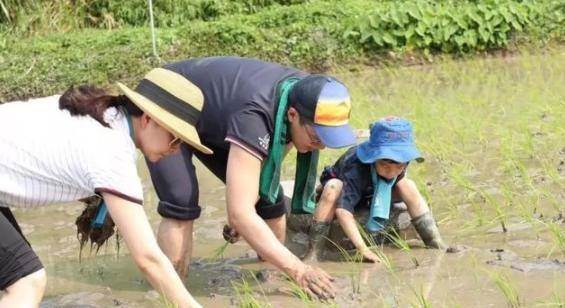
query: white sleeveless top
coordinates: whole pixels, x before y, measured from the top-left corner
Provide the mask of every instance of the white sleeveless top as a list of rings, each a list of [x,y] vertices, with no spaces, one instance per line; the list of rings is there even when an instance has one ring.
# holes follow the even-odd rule
[[[137,173],[136,164],[136,150],[130,134],[126,117],[115,108],[109,108],[104,115],[106,121],[112,128],[103,127],[100,123],[88,116],[71,116],[68,111],[59,109],[58,104],[59,95],[22,102],[0,104],[0,206],[9,207],[35,207],[49,204],[73,201],[102,192],[108,192],[141,204],[143,199],[142,185]]]

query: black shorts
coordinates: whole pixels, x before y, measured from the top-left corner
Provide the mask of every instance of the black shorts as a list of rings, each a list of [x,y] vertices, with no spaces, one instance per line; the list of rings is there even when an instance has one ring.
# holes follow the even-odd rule
[[[323,191],[323,189],[329,180],[334,179],[338,179],[343,182],[339,177],[333,166],[326,166],[323,170],[321,174],[319,179],[322,186],[322,189],[317,192],[316,197],[316,201],[318,201]],[[369,194],[365,194],[361,195],[357,204],[346,206],[340,203],[340,207],[345,209],[353,213],[355,212],[355,209],[362,208],[370,208],[373,196],[372,192]],[[391,210],[394,203],[402,202],[403,201],[393,189],[393,192],[391,200]],[[346,175],[350,177],[360,176],[355,172],[355,168]],[[401,178],[404,177],[404,172]]]
[[[201,208],[199,202],[199,188],[194,165],[192,161],[194,155],[219,179],[225,183],[226,179],[227,161],[229,152],[225,149],[210,147],[215,154],[207,155],[193,149],[186,144],[182,144],[178,153],[166,157],[155,163],[146,160],[155,190],[159,199],[158,212],[162,217],[171,218],[181,220],[193,220],[199,218],[201,213]],[[270,219],[280,217],[286,213],[286,209],[284,200],[281,189],[278,202],[273,205],[268,205],[260,200],[256,205],[257,214],[264,219]]]
[[[11,285],[20,279],[44,268],[40,261],[23,235],[16,221],[9,208],[0,207],[0,290],[4,290]]]

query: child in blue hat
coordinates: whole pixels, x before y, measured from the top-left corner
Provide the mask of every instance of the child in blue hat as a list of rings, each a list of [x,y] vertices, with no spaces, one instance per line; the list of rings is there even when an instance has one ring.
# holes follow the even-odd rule
[[[404,119],[390,116],[375,122],[371,127],[369,140],[357,146],[352,147],[338,159],[334,165],[325,169],[320,178],[323,189],[320,196],[309,232],[310,241],[309,250],[304,259],[316,261],[318,253],[325,244],[331,221],[336,217],[348,237],[363,256],[365,261],[378,262],[377,256],[368,248],[359,231],[353,214],[360,206],[370,206],[369,216],[365,228],[372,234],[379,232],[384,226],[389,217],[389,212],[393,201],[402,201],[406,204],[413,225],[427,247],[446,250],[447,246],[442,241],[438,228],[427,204],[413,181],[407,178],[406,173],[408,165],[412,160],[422,163],[423,159],[415,145],[412,126],[410,122]]]

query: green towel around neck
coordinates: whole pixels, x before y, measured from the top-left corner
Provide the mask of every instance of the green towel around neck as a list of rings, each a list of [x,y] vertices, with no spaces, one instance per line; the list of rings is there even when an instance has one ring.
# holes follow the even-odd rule
[[[396,180],[396,176],[393,180],[388,181],[378,176],[374,163],[371,166],[371,176],[374,189],[371,203],[369,216],[366,225],[367,230],[371,232],[376,232],[382,230],[389,218],[391,201],[392,189]]]
[[[289,125],[286,115],[288,108],[288,96],[290,91],[295,83],[301,79],[297,78],[288,78],[282,82],[278,89],[277,96],[279,100],[275,120],[274,134],[272,139],[268,156],[262,167],[260,178],[260,198],[273,205],[276,202],[280,187],[280,178]],[[297,154],[297,163],[294,188],[291,209],[292,214],[312,214],[315,209],[314,193],[316,180],[319,151],[316,150],[311,152]]]

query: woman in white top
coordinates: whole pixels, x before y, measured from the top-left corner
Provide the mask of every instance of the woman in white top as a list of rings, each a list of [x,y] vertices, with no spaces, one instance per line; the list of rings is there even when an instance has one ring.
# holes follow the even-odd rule
[[[136,264],[156,290],[181,307],[199,306],[186,289],[169,261],[158,246],[142,206],[143,194],[141,183],[136,170],[136,147],[153,162],[178,150],[181,141],[191,142],[188,135],[171,127],[170,119],[180,120],[169,112],[149,102],[136,105],[126,96],[111,96],[101,89],[91,86],[81,86],[67,90],[59,99],[52,97],[28,102],[0,104],[0,289],[6,292],[0,300],[0,307],[38,307],[44,292],[46,283],[45,270],[23,235],[9,208],[14,207],[34,208],[49,204],[73,201],[97,194],[102,197]]]

